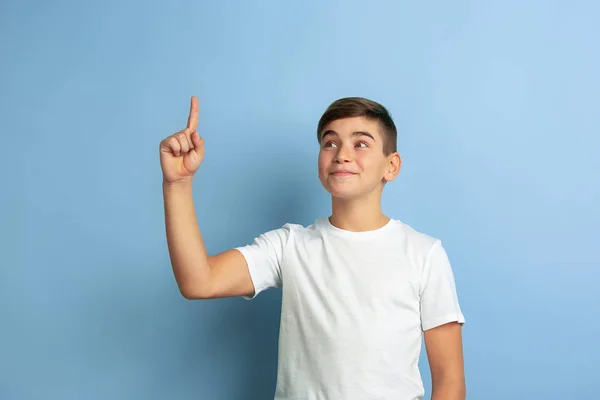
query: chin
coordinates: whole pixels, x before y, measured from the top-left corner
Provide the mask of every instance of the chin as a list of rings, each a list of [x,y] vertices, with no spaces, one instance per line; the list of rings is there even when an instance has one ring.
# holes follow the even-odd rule
[[[340,187],[337,185],[323,184],[324,189],[333,197],[341,199],[351,199],[359,197],[363,194],[355,187]]]
[[[352,183],[348,182],[331,181],[327,180],[320,180],[323,187],[332,197],[345,200],[351,200],[365,197],[369,197],[379,190],[383,190],[383,185],[379,186],[377,184],[369,185],[360,185],[356,182]]]
[[[339,191],[329,191],[328,189],[328,193],[334,198],[347,200],[355,198],[358,196],[354,193],[350,193]]]

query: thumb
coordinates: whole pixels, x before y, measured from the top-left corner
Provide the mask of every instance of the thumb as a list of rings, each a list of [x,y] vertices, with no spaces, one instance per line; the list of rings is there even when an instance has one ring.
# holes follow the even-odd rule
[[[197,131],[194,131],[191,135],[191,140],[194,146],[194,150],[202,159],[204,156],[204,139],[200,137],[200,136]]]
[[[191,140],[194,146],[194,148],[198,149],[198,147],[202,146],[203,142],[203,140],[199,135],[197,131],[194,131],[191,135]]]

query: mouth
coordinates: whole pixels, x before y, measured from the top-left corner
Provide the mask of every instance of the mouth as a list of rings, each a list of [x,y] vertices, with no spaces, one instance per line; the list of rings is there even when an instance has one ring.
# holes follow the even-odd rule
[[[337,171],[330,174],[330,175],[338,177],[343,177],[348,176],[355,175],[355,173],[348,171]]]

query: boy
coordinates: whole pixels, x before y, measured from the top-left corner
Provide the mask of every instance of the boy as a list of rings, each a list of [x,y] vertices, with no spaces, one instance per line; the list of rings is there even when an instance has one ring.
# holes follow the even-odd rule
[[[464,318],[458,302],[452,269],[441,242],[383,214],[380,205],[383,186],[398,175],[402,161],[396,149],[397,132],[392,118],[381,104],[362,98],[344,98],[331,104],[320,119],[317,131],[320,148],[318,163],[319,180],[332,197],[332,214],[307,227],[291,223],[261,235],[250,244],[208,257],[197,223],[192,196],[192,180],[204,157],[203,141],[196,131],[199,111],[198,99],[192,98],[187,128],[163,140],[160,148],[168,248],[175,277],[182,295],[189,300],[239,296],[251,299],[269,287],[283,287],[276,399],[335,400],[422,400],[424,393],[418,363],[423,333],[432,376],[432,400],[458,400],[466,397],[461,331]]]

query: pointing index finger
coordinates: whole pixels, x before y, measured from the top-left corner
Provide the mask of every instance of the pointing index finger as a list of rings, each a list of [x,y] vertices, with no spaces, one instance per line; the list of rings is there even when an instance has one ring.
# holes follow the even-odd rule
[[[199,110],[199,104],[198,99],[194,96],[192,96],[191,100],[189,118],[188,116],[187,128],[191,130],[192,133],[196,130],[198,122]]]

